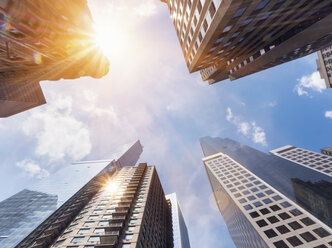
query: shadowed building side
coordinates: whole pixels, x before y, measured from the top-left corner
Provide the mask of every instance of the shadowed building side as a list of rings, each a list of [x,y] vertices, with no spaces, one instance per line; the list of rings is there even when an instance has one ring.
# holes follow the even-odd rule
[[[0,117],[7,117],[41,105],[45,104],[46,102],[41,88],[39,82],[17,83],[8,83],[0,82]]]
[[[190,72],[200,71],[203,80],[212,84],[228,78],[232,80],[240,78],[307,55],[326,47],[332,43],[331,27],[332,15],[332,5],[330,1],[312,0],[301,0],[297,1],[287,0],[274,1],[270,0],[255,0],[249,1],[223,0],[161,0],[167,4],[188,68]]]

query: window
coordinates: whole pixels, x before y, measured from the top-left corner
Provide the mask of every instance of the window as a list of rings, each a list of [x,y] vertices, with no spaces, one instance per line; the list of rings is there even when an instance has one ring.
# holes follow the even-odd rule
[[[276,216],[272,216],[267,218],[271,224],[278,222],[279,222],[278,218],[274,217]]]
[[[271,212],[266,208],[264,208],[259,211],[264,215],[268,214],[269,213]]]
[[[135,229],[135,227],[133,226],[129,226],[127,230],[131,232],[133,232]]]
[[[300,220],[300,221],[306,225],[307,226],[315,224],[316,223],[309,218],[307,217]]]
[[[316,240],[316,239],[310,232],[307,232],[300,234],[301,237],[308,242],[310,242]]]
[[[233,18],[235,18],[241,16],[242,16],[242,15],[246,9],[248,7],[245,7],[238,9],[233,16]]]
[[[57,241],[55,244],[55,248],[56,247],[62,244],[62,242],[63,244],[65,240],[59,240],[61,241]]]
[[[263,227],[268,225],[266,221],[264,220],[260,220],[255,223],[257,223],[259,227]]]
[[[131,224],[133,224],[137,223],[137,219],[132,219],[128,222]]]
[[[282,213],[278,215],[284,220],[291,218],[292,217],[288,214],[286,213]]]
[[[109,225],[109,221],[100,221],[98,225],[101,226],[105,226]]]
[[[282,225],[275,228],[282,234],[289,232],[291,231],[284,225]]]
[[[299,240],[296,236],[293,236],[286,239],[293,245],[291,246],[297,246],[303,244],[303,242]]]
[[[90,220],[94,220],[99,218],[98,217],[97,215],[93,215],[89,217]]]
[[[96,236],[91,236],[93,237],[90,237],[88,241],[91,242],[100,242],[100,237]]]
[[[223,31],[223,33],[230,31],[233,26],[234,25],[230,25],[226,27],[225,27]]]
[[[288,244],[287,246],[286,243],[283,241],[279,241],[272,243],[274,244],[276,248],[289,248]]]
[[[78,243],[83,242],[84,238],[85,237],[74,237],[71,242],[74,243]]]
[[[123,243],[122,248],[130,248],[130,245],[132,244],[124,244]]]
[[[268,238],[272,238],[278,235],[277,234],[273,229],[269,229],[265,231],[264,232]]]
[[[255,211],[250,213],[249,213],[252,218],[255,218],[261,216]]]
[[[259,10],[265,7],[269,1],[270,0],[262,0],[259,4],[255,9],[255,10]]]
[[[296,221],[289,223],[289,226],[294,230],[296,230],[302,228],[302,225],[301,225]]]
[[[88,227],[89,226],[93,226],[94,224],[94,222],[92,221],[87,221],[89,222],[85,222],[83,226]]]
[[[126,240],[131,240],[133,237],[133,235],[131,234],[126,234],[124,238]]]
[[[78,234],[84,234],[89,233],[89,230],[91,229],[80,229],[78,232]]]
[[[322,228],[318,228],[313,230],[316,234],[322,238],[326,237],[330,235],[330,233],[329,233],[324,229]]]
[[[94,233],[105,233],[105,229],[103,228],[96,228],[94,231]]]
[[[273,211],[277,211],[281,209],[278,205],[274,205],[270,207]]]

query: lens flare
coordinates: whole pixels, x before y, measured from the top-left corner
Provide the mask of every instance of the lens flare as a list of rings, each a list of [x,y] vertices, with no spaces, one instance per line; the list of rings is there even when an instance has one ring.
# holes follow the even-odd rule
[[[108,193],[114,193],[118,190],[119,186],[117,183],[110,181],[112,182],[108,182],[105,186],[105,191]]]

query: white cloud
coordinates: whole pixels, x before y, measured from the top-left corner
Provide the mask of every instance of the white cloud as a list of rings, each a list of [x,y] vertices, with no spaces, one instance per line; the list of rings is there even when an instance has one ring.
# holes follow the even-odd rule
[[[270,107],[274,107],[277,106],[278,103],[275,101],[271,102],[267,105]]]
[[[264,131],[261,127],[257,126],[255,122],[252,122],[253,136],[253,140],[255,143],[259,143],[265,146],[267,146],[266,139],[266,135]]]
[[[249,138],[251,138],[253,142],[258,143],[264,146],[267,146],[266,138],[266,134],[264,130],[264,129],[259,126],[257,126],[256,122],[253,122],[241,121],[241,118],[239,116],[235,116],[232,112],[231,108],[228,107],[227,110],[226,120],[233,124],[237,127],[237,131],[242,134]]]
[[[50,161],[58,160],[67,156],[74,160],[78,160],[89,154],[91,147],[89,131],[83,122],[79,121],[72,116],[72,98],[68,97],[58,96],[49,98],[49,102],[45,109],[41,108],[35,109],[22,125],[22,129],[25,135],[36,138],[37,142],[37,146],[35,152],[38,155],[45,155],[49,157]]]
[[[315,92],[320,92],[320,93],[326,88],[324,80],[320,78],[320,76],[319,72],[316,71],[309,75],[302,76],[295,88],[296,91],[299,96],[304,95],[310,96],[308,90],[317,91]]]
[[[326,111],[325,113],[325,117],[328,118],[332,119],[332,111]]]
[[[87,102],[83,109],[84,110],[90,113],[91,115],[99,117],[103,117],[103,118],[107,117],[111,118],[114,123],[117,123],[118,121],[118,117],[112,105],[105,108],[99,107],[97,101],[98,101],[98,97],[96,93],[90,90],[84,90],[83,94],[87,100]]]
[[[24,170],[25,174],[29,177],[35,177],[41,179],[49,176],[49,172],[47,170],[43,169],[34,161],[27,159],[21,161],[16,163],[16,166]]]

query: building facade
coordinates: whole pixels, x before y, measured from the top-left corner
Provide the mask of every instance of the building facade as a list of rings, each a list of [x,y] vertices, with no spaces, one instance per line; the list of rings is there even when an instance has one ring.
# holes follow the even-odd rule
[[[317,67],[317,71],[318,69],[321,78],[324,79],[327,88],[332,88],[332,46],[330,46],[320,50],[317,52],[318,56],[318,58],[316,61]]]
[[[227,225],[236,247],[273,247],[277,248],[298,247],[312,247],[326,248],[332,245],[332,220],[331,215],[332,177],[321,172],[272,154],[267,154],[229,139],[205,137],[200,140],[204,155],[203,162],[209,178],[218,207]]]
[[[323,173],[332,177],[332,158],[327,155],[318,153],[301,148],[296,147],[288,145],[283,147],[270,151],[270,153],[276,156],[283,158],[301,165]]]
[[[227,1],[215,0],[160,0],[167,3],[170,13],[188,68],[190,72],[200,71],[203,80],[207,80],[211,84],[228,78],[232,80],[302,57],[331,45],[332,36],[331,34],[332,8],[330,1],[314,0],[310,1],[304,0],[299,1],[285,0],[275,1],[267,0],[239,1],[231,0]]]
[[[94,178],[61,207],[59,213],[55,213],[43,223],[43,227],[35,230],[31,233],[29,242],[23,243],[17,247],[41,247],[88,248],[102,248],[119,247],[123,248],[152,247],[159,247],[166,248],[173,247],[173,239],[171,209],[165,197],[158,175],[154,166],[149,166],[145,163],[142,163],[137,166],[130,166],[117,169],[113,174],[106,171]]]
[[[180,207],[177,198],[176,193],[174,193],[166,195],[166,198],[169,202],[171,206],[172,216],[172,224],[173,234],[174,248],[190,248],[190,244],[188,232],[186,224]]]
[[[321,149],[321,153],[325,155],[332,156],[332,147],[326,147]]]
[[[103,54],[94,37],[93,22],[86,0],[56,0],[48,1],[38,0],[34,1],[22,0],[0,1],[1,29],[0,47],[2,52],[0,56],[0,117],[5,117],[45,103],[39,84],[40,81],[47,80],[72,79],[87,76],[99,78],[107,74],[109,69],[109,62]]]
[[[116,164],[116,160],[106,160],[102,161],[90,161],[77,163],[64,167],[46,178],[42,179],[30,187],[7,199],[0,203],[0,248],[27,247],[26,244],[35,238],[28,235],[33,231],[43,227],[43,222],[48,218],[50,218],[60,212],[63,207],[74,201],[73,196],[88,184],[94,178],[106,173],[110,174],[114,173],[117,168]],[[137,162],[141,153],[142,149],[139,141],[134,144],[135,149],[131,149],[132,152],[127,152],[121,157],[126,161],[130,160],[135,163]]]
[[[44,95],[40,86],[39,82],[16,83],[12,83],[0,82],[0,117],[7,117],[38,106],[45,104],[46,102]]]

